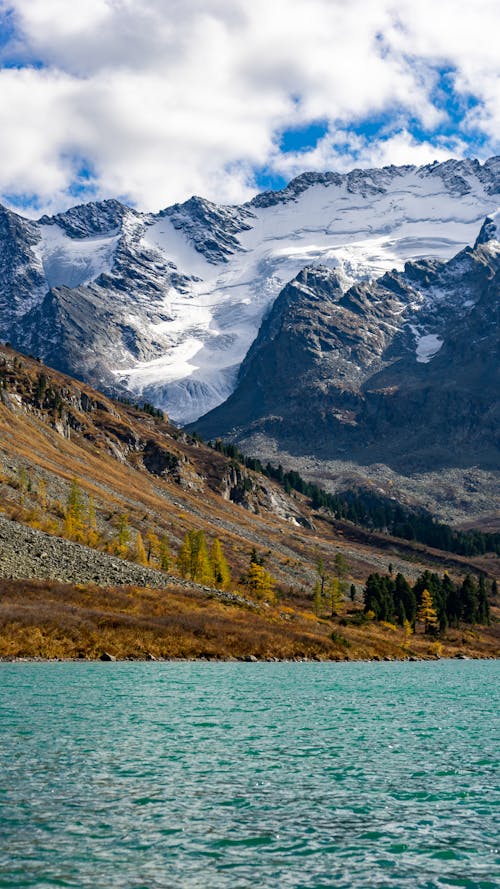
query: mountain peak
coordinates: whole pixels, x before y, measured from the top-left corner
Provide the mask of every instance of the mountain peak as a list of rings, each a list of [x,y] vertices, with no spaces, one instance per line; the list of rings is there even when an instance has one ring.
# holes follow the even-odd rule
[[[487,216],[482,226],[477,239],[475,243],[475,247],[492,242],[500,242],[500,207],[497,211]]]
[[[140,215],[134,210],[115,199],[106,199],[106,200],[77,205],[65,211],[52,216],[44,215],[38,221],[38,225],[58,225],[70,238],[83,239],[97,235],[108,234],[119,229],[125,216],[129,214]]]

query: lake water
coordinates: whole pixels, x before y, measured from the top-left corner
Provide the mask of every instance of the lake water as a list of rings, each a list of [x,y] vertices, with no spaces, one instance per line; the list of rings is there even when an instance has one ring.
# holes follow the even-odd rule
[[[101,889],[192,889],[293,889],[397,887],[496,887],[500,886],[498,745],[499,662],[440,662],[426,663],[326,664],[166,663],[17,663],[0,665],[0,887],[67,887]]]

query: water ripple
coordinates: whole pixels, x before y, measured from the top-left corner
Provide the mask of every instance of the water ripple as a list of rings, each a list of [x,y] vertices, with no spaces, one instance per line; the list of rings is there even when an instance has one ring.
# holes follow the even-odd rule
[[[215,664],[205,663],[5,664],[0,667],[0,888],[51,887],[134,889],[267,889],[318,889],[322,887],[400,889],[492,889],[500,884],[498,748],[499,668],[496,662],[441,662],[404,664]]]

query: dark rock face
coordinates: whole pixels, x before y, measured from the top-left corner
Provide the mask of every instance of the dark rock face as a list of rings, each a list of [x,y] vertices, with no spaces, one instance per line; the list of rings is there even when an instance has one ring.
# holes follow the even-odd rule
[[[126,215],[133,212],[127,207],[116,200],[111,199],[99,202],[93,202],[83,205],[76,206],[67,211],[50,217],[45,215],[39,220],[40,224],[49,225],[57,225],[61,228],[72,238],[86,238],[90,236],[106,234],[119,229]]]
[[[204,256],[210,263],[226,262],[229,255],[241,249],[237,235],[251,227],[247,221],[253,217],[253,212],[244,207],[221,207],[199,197],[195,196],[182,204],[177,204],[161,212],[159,216],[169,216],[175,228],[184,232],[192,242],[196,250]]]
[[[12,321],[31,307],[43,293],[45,289],[45,281],[40,263],[36,259],[33,249],[39,239],[39,235],[34,224],[1,206],[0,207],[0,337],[7,339],[11,337]]]
[[[281,292],[241,368],[237,389],[226,403],[192,425],[207,438],[223,435],[240,443],[257,434],[266,437],[291,454],[314,455],[326,459],[347,457],[363,463],[380,462],[405,470],[418,470],[426,467],[475,465],[490,469],[498,467],[500,436],[500,360],[498,334],[500,283],[500,249],[480,240],[474,249],[467,248],[448,263],[430,262],[407,263],[404,272],[387,274],[376,281],[358,284],[343,294],[336,273],[324,268],[306,268]]]
[[[143,462],[146,469],[152,474],[163,477],[178,474],[179,464],[179,458],[158,445],[153,439],[146,443],[143,454]]]

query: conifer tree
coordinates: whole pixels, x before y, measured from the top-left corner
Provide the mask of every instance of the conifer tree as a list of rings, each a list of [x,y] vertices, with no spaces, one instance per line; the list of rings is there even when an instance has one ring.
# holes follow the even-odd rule
[[[274,596],[274,580],[271,575],[267,572],[263,566],[255,563],[251,563],[246,578],[246,585],[249,591],[255,598],[265,600],[273,600]]]
[[[343,596],[340,582],[337,577],[332,577],[327,579],[327,587],[326,591],[330,602],[331,610],[331,615],[333,616],[337,615],[339,609],[343,601]]]
[[[45,479],[41,478],[38,487],[38,499],[42,509],[45,509],[47,505],[47,489]]]
[[[258,554],[255,545],[252,549],[250,557],[250,563],[254,563],[261,566],[264,566],[265,562],[264,556]]]
[[[406,613],[403,601],[399,598],[396,604],[396,610],[397,614],[398,624],[403,627],[407,621]]]
[[[314,611],[317,617],[321,614],[323,606],[323,600],[321,592],[321,583],[318,577],[315,583],[313,592]]]
[[[192,580],[201,583],[210,583],[212,576],[211,567],[206,547],[204,532],[201,530],[198,531],[192,530],[186,533],[178,554],[177,561],[178,569],[182,577],[188,577]]]
[[[160,548],[161,544],[159,539],[155,532],[149,530],[146,535],[145,542],[146,549],[147,555],[147,560],[148,564],[157,560],[159,560]]]
[[[470,623],[476,623],[478,616],[478,602],[477,589],[474,580],[470,574],[467,574],[463,582],[460,590],[461,608],[462,616],[465,622]]]
[[[67,538],[77,540],[83,539],[83,524],[82,520],[83,514],[83,504],[82,493],[76,478],[74,478],[69,492],[65,512],[64,533]]]
[[[211,551],[211,557],[212,581],[214,585],[223,589],[227,588],[231,580],[231,576],[229,567],[223,552],[222,546],[219,539],[215,538],[213,541]]]
[[[477,595],[478,604],[477,611],[477,618],[479,623],[489,625],[490,623],[490,610],[487,596],[485,580],[485,576],[481,573],[479,580]]]
[[[89,495],[87,506],[86,526],[86,543],[90,546],[96,546],[100,537],[97,530],[97,523],[95,509],[94,499],[92,495]]]
[[[136,537],[135,554],[135,560],[141,565],[147,566],[148,562],[147,555],[144,545],[143,539],[141,534],[138,530]]]
[[[460,622],[461,610],[460,590],[445,571],[442,582],[443,595],[447,619],[450,624],[458,628]]]
[[[29,481],[28,474],[22,465],[18,470],[18,478],[19,488],[23,494],[28,490],[28,483]]]
[[[88,499],[87,508],[87,524],[89,528],[95,530],[97,526],[94,499],[92,495],[89,495]]]
[[[159,551],[159,556],[160,566],[163,571],[168,571],[170,567],[170,548],[167,536],[163,534],[160,540]]]
[[[193,538],[192,555],[192,579],[200,583],[210,583],[212,574],[210,562],[208,555],[204,533],[202,530],[194,532]]]
[[[421,600],[417,614],[417,621],[424,623],[424,633],[426,634],[435,631],[438,625],[438,620],[436,611],[433,605],[431,594],[426,588],[422,592]]]
[[[349,565],[345,557],[341,552],[337,552],[334,559],[335,572],[338,578],[342,579],[348,575],[349,569]]]
[[[415,594],[403,574],[398,573],[395,580],[394,597],[396,603],[401,602],[402,608],[396,608],[399,620],[399,614],[404,615],[399,621],[402,627],[406,618],[413,625],[415,621],[417,606]]]
[[[124,513],[119,516],[117,538],[115,549],[116,553],[121,557],[124,558],[128,555],[128,550],[130,537],[130,533],[127,514]]]
[[[188,531],[184,537],[177,555],[177,568],[181,577],[186,578],[190,577],[191,565],[191,540]]]

